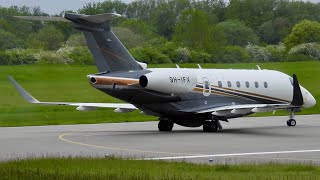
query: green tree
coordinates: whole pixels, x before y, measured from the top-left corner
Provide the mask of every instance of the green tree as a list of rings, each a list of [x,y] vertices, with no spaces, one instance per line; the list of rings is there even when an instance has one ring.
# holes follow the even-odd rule
[[[151,28],[153,27],[147,25],[147,24],[140,20],[131,19],[127,19],[123,21],[117,26],[129,29],[133,32],[140,35],[144,36],[146,39],[150,39],[151,38],[156,37],[156,36],[153,32]]]
[[[168,2],[164,2],[159,4],[152,14],[152,23],[155,27],[158,34],[167,38],[167,39],[171,39],[173,32],[174,34],[174,29],[179,17],[184,10],[189,9],[190,9],[191,5],[189,0],[169,0]]]
[[[129,29],[127,28],[118,27],[114,27],[113,30],[114,32],[126,47],[129,49],[139,46],[146,42],[146,38],[140,35],[135,33]]]
[[[158,0],[137,0],[128,4],[127,7],[125,15],[127,18],[141,20],[146,21],[144,22],[150,21],[150,18],[158,5],[161,3],[156,1]]]
[[[266,43],[271,44],[277,44],[283,40],[290,32],[291,26],[290,20],[286,18],[282,17],[279,17],[272,21],[268,21],[263,23],[258,29],[258,34],[261,40]]]
[[[24,46],[24,43],[13,34],[9,32],[7,32],[2,29],[0,29],[0,50],[10,49],[15,48],[19,48]]]
[[[83,34],[81,33],[76,33],[78,34],[74,34],[70,36],[66,42],[66,45],[72,47],[82,47],[87,46],[86,40]]]
[[[82,14],[92,15],[97,14],[101,14],[102,12],[100,8],[98,7],[100,7],[100,3],[92,2],[94,3],[89,3],[85,4],[85,6],[78,11]]]
[[[46,26],[38,32],[30,35],[28,39],[29,43],[29,46],[33,48],[37,48],[47,50],[56,50],[60,48],[63,45],[64,41],[64,37],[63,33],[54,27],[52,26]]]
[[[274,18],[274,10],[276,9],[278,0],[230,0],[230,2],[226,10],[226,19],[236,19],[242,21],[247,25],[252,28],[255,28],[261,25],[261,24]]]
[[[244,24],[238,21],[234,20],[230,20],[218,24],[217,27],[222,33],[224,37],[226,40],[226,44],[232,46],[240,46],[244,47],[245,46],[249,43],[256,44],[259,42],[259,39],[255,33],[252,29],[248,27]]]
[[[285,40],[285,42],[284,42],[287,49],[288,50],[300,44],[309,43],[315,42],[318,43],[320,42],[320,23],[313,21],[308,20],[304,20],[297,24],[296,24],[289,35]]]
[[[291,22],[293,24],[295,24],[305,19],[314,20],[320,21],[320,17],[318,14],[320,11],[320,4],[318,3],[309,2],[303,1],[280,0],[278,0],[278,2],[276,8],[274,9],[274,13],[276,17],[284,17],[288,18]]]
[[[208,43],[210,43],[211,31],[212,27],[209,23],[209,15],[204,12],[200,10],[194,9],[190,10],[185,10],[180,17],[178,23],[175,28],[174,39],[177,43],[178,44],[182,44],[182,46],[186,46],[195,49],[207,49],[208,47]]]
[[[192,2],[193,6],[193,8],[201,10],[205,12],[210,16],[211,20],[211,22],[215,22],[216,20],[219,22],[223,21],[225,17],[226,2],[223,0],[203,0],[201,1],[194,1]]]

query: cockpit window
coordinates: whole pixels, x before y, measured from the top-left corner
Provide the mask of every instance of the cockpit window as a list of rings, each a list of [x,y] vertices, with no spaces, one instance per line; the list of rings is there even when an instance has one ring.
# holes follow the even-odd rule
[[[293,85],[293,78],[291,77],[289,77],[289,79],[292,85]]]

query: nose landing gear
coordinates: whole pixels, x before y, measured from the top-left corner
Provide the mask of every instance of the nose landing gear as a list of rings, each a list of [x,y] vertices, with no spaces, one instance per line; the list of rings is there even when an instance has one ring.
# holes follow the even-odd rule
[[[294,116],[294,109],[291,109],[290,112],[290,118],[287,122],[287,125],[290,126],[296,126],[296,120],[294,118],[295,114]]]

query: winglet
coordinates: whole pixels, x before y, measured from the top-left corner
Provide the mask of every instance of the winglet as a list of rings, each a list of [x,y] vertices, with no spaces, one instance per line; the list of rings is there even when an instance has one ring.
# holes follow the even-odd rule
[[[293,99],[291,104],[295,106],[302,106],[304,104],[303,99],[302,93],[300,88],[300,84],[299,83],[296,75],[294,73],[293,75],[293,84],[292,82],[293,86]]]
[[[31,103],[39,103],[39,101],[32,96],[20,85],[15,81],[13,77],[9,76],[8,77],[8,78],[18,91],[22,97],[26,100]]]

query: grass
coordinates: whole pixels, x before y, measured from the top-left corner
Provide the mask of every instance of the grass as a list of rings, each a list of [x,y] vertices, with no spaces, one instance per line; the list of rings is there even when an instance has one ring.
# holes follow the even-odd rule
[[[20,66],[1,66],[0,69],[0,126],[18,126],[41,125],[78,124],[118,122],[127,122],[156,120],[157,118],[140,114],[138,111],[128,114],[114,113],[112,109],[101,109],[94,111],[82,112],[76,111],[74,107],[42,106],[30,104],[20,97],[18,93],[9,82],[6,76],[10,74],[24,87],[33,95],[42,101],[90,102],[121,102],[91,87],[87,80],[86,75],[96,72],[96,66],[81,66],[59,65],[22,65]],[[264,69],[275,69],[289,74],[296,73],[301,84],[309,90],[314,95],[316,99],[320,99],[320,82],[318,78],[320,77],[320,62],[299,62],[295,63],[270,63],[258,64]],[[255,64],[204,64],[202,68],[237,68],[256,69]],[[320,103],[314,107],[303,111],[302,114],[313,114],[320,113]],[[166,64],[162,65],[152,65],[149,67],[170,67],[174,68],[175,64]],[[194,64],[184,64],[180,67],[198,67]]]
[[[311,165],[287,164],[272,164],[250,165],[215,165],[193,164],[182,162],[149,161],[129,160],[124,160],[112,158],[97,159],[95,158],[44,158],[40,159],[19,160],[0,163],[0,179],[75,179],[98,179],[127,180],[168,179],[241,179],[245,180],[256,179],[266,179],[270,180],[277,179],[320,179],[320,167]]]

